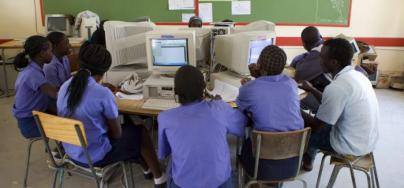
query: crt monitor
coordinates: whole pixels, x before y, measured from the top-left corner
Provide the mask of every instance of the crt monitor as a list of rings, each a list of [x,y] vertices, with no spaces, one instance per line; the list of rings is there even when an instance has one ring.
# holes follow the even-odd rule
[[[341,38],[347,40],[352,46],[354,53],[354,57],[358,55],[359,55],[360,51],[360,50],[357,44],[355,39],[352,37],[347,36],[343,34],[340,34],[335,37],[337,38]]]
[[[45,28],[47,32],[48,33],[58,31],[56,32],[61,32],[68,36],[72,35],[71,34],[71,27],[69,18],[67,15],[59,14],[53,14],[49,15],[46,15],[46,19],[45,20],[46,26]]]
[[[232,34],[228,35],[224,35],[216,36],[214,48],[215,56],[215,62],[222,65],[226,67],[232,71],[237,73],[241,75],[250,75],[248,65],[252,63],[256,63],[262,51],[266,46],[275,44],[276,40],[275,33],[266,31],[256,31],[252,32],[245,32]]]
[[[153,22],[140,22],[136,23],[132,22],[112,21],[109,21],[104,24],[105,35],[106,39],[106,47],[111,54],[112,58],[112,67],[115,67],[127,65],[142,64],[147,65],[146,40],[146,33],[150,31],[155,30],[156,26]]]
[[[196,66],[196,58],[195,35],[195,31],[152,31],[146,34],[146,43],[147,53],[148,69],[153,72],[162,73],[173,74],[180,67],[186,65],[191,65]]]
[[[195,31],[195,40],[196,52],[196,56],[197,64],[205,64],[209,61],[210,57],[211,34],[211,29],[207,28],[184,28],[180,30],[191,31]]]

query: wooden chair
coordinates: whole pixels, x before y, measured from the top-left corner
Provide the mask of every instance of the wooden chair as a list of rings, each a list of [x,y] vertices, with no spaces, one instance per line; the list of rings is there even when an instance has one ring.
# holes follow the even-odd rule
[[[64,118],[36,111],[33,111],[33,114],[42,136],[46,149],[51,152],[49,141],[52,140],[82,147],[83,150],[88,162],[89,167],[87,168],[76,164],[65,156],[61,162],[57,162],[51,153],[49,152],[50,165],[56,170],[54,175],[53,188],[57,185],[62,188],[63,184],[63,179],[65,171],[69,173],[76,174],[94,179],[96,181],[97,187],[108,187],[108,181],[118,167],[122,167],[125,180],[126,187],[134,187],[133,180],[132,168],[129,166],[130,174],[129,178],[126,172],[127,162],[122,162],[114,163],[102,168],[94,167],[92,160],[87,149],[87,144],[88,144],[84,127],[80,121]],[[62,151],[58,147],[59,152]],[[61,153],[59,153],[62,157]]]
[[[380,188],[374,157],[372,152],[368,154],[362,156],[342,155],[337,153],[325,151],[319,151],[324,154],[322,158],[317,181],[316,188],[318,188],[321,180],[322,170],[323,172],[324,161],[327,156],[331,156],[330,162],[334,167],[332,174],[328,183],[327,188],[333,187],[340,169],[346,167],[350,169],[351,177],[354,188],[356,188],[356,182],[354,173],[354,169],[365,173],[367,178],[369,188]]]
[[[310,127],[305,129],[296,131],[284,132],[266,132],[253,130],[252,135],[252,144],[253,154],[255,157],[254,173],[252,177],[249,176],[250,180],[244,187],[248,187],[254,184],[273,183],[280,183],[282,182],[298,180],[302,182],[304,187],[307,187],[307,184],[304,180],[296,179],[300,172],[303,156],[304,152],[306,151],[311,131]],[[294,157],[298,157],[298,164],[296,167],[296,171],[295,176],[285,179],[280,180],[272,181],[261,180],[257,179],[260,159],[271,160],[279,160],[292,158]],[[239,166],[243,168],[241,163]],[[241,182],[240,178],[238,182]],[[243,172],[243,169],[240,170]]]

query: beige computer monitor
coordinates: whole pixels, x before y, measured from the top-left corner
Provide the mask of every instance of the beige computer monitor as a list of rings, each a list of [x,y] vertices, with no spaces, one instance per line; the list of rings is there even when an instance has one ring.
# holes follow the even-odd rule
[[[157,31],[152,31],[146,34],[146,48],[147,56],[148,70],[156,73],[167,74],[174,74],[181,66],[185,65],[189,65],[196,66],[196,58],[195,31],[168,30],[155,30]]]

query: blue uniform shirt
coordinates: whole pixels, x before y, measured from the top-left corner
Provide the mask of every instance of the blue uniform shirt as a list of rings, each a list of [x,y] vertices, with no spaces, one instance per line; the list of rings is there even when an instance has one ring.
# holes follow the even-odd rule
[[[158,155],[161,160],[171,154],[172,158],[172,163],[171,174],[176,185],[182,187],[205,188],[216,188],[222,184],[231,177],[231,168],[229,147],[225,136],[229,133],[239,136],[243,136],[244,132],[244,127],[247,121],[246,117],[237,110],[232,109],[229,105],[221,100],[213,100],[211,101],[203,101],[181,106],[161,113],[158,117],[159,128],[158,145]]]
[[[41,92],[40,87],[48,82],[45,78],[45,75],[41,67],[35,62],[31,61],[27,67],[23,71],[19,73],[15,85],[16,94],[15,99],[15,103],[13,107],[13,113],[16,118],[23,118],[32,117],[32,111],[34,110],[43,112],[47,110],[48,106],[48,97],[45,93]]]
[[[63,62],[60,62],[58,58],[55,56],[53,56],[51,63],[44,65],[44,68],[43,68],[45,75],[46,78],[50,84],[59,89],[61,85],[71,77],[71,75],[70,64],[67,56],[64,56],[62,59]]]
[[[112,148],[108,137],[108,126],[107,121],[111,119],[116,119],[118,116],[118,110],[114,96],[109,89],[100,85],[91,77],[89,77],[87,86],[80,103],[76,108],[76,109],[72,116],[69,116],[69,113],[67,109],[67,103],[68,95],[66,95],[67,90],[72,80],[71,78],[63,84],[60,89],[57,100],[58,114],[59,116],[72,118],[81,121],[84,125],[88,143],[88,151],[91,157],[93,164],[103,159],[104,157]],[[66,153],[73,159],[79,162],[87,164],[88,162],[81,147],[68,144],[63,144]]]
[[[246,113],[251,113],[255,129],[262,131],[280,132],[296,130],[302,129],[304,126],[304,122],[301,115],[300,108],[300,100],[299,100],[297,83],[288,76],[282,74],[280,75],[260,77],[253,81],[250,81],[240,88],[238,97],[236,102],[240,110]]]
[[[311,51],[307,52],[295,57],[292,62],[291,66],[296,69],[295,79],[299,81],[304,80],[310,81],[314,79],[323,74],[323,72],[322,68],[320,64],[320,53],[322,46],[323,45],[321,45],[317,47],[312,49]]]

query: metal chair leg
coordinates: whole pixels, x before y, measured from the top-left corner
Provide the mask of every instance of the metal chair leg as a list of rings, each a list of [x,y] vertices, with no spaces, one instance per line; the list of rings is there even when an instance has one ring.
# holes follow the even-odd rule
[[[130,175],[129,179],[131,184],[131,188],[135,188],[134,178],[133,169],[131,163],[128,162],[127,166],[129,167],[129,177]]]
[[[372,188],[372,183],[371,178],[369,173],[373,173],[371,172],[370,170],[368,174],[368,172],[364,171],[363,171],[366,175],[368,184],[368,188]]]
[[[370,171],[371,179],[372,183],[372,187],[375,188],[376,188],[375,177],[374,172],[374,168],[371,168]]]
[[[243,171],[242,173],[243,169],[242,166],[239,161],[237,161],[238,167],[237,171],[238,173],[238,182],[237,180],[238,184],[238,187],[241,188],[243,187],[243,183],[245,182],[242,181]]]
[[[54,188],[56,188],[57,178],[58,180],[59,169],[56,169],[54,175],[52,186]]]
[[[343,167],[341,166],[336,166],[338,165],[334,166],[332,173],[330,177],[330,179],[327,185],[327,188],[332,188],[334,185],[340,170]]]
[[[325,158],[329,155],[324,154],[324,156],[322,158],[320,167],[318,176],[316,184],[316,188],[319,188],[319,186],[321,179],[323,169],[324,165]]]
[[[249,188],[251,185],[256,184],[257,184],[257,181],[256,180],[252,180],[248,182],[245,186],[245,188]]]
[[[348,163],[347,163],[349,167],[351,173],[351,177],[353,185],[354,188],[358,187],[356,185],[356,183],[355,176],[353,167],[351,162],[350,162]]]
[[[377,188],[380,188],[380,186],[378,178],[376,166],[374,157],[373,152],[371,153],[370,154],[372,160],[373,166],[373,170],[376,182]]]
[[[32,138],[34,139],[30,139],[28,145],[27,152],[26,165],[25,174],[23,187],[27,187],[28,176],[29,172],[29,167],[30,159],[32,144],[37,141],[41,139],[42,138]]]

